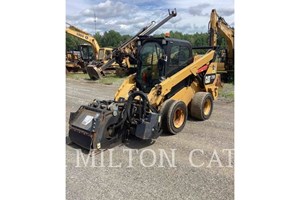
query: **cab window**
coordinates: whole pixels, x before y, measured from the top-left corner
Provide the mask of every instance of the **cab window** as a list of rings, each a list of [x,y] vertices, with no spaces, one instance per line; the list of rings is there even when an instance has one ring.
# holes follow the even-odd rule
[[[138,75],[138,78],[140,81],[144,91],[148,91],[149,87],[151,89],[154,84],[158,83],[159,77],[159,73],[158,66],[159,60],[162,56],[163,54],[163,50],[161,46],[157,43],[155,42],[149,42],[144,45],[140,51],[140,55],[139,59],[141,63],[140,71]]]
[[[186,67],[189,64],[190,58],[191,57],[189,48],[185,46],[175,45],[173,45],[170,50],[170,57],[169,66],[167,70],[166,69],[167,75],[168,76],[169,76],[175,73],[182,68]]]

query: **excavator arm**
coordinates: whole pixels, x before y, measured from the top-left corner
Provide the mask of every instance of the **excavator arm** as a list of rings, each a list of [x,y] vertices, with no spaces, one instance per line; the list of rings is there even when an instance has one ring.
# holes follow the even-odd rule
[[[88,33],[76,27],[69,24],[68,23],[69,27],[66,28],[66,33],[67,33],[83,40],[90,44],[92,47],[97,61],[99,59],[99,55],[100,47],[95,38]]]
[[[234,62],[233,64],[234,58],[234,29],[228,25],[228,24],[223,18],[218,15],[215,9],[213,9],[211,13],[209,25],[210,41],[210,46],[216,47],[217,45],[218,34],[219,34],[225,38],[227,46],[226,51],[227,49],[227,59],[225,64],[225,68],[228,70],[233,70],[234,68]]]

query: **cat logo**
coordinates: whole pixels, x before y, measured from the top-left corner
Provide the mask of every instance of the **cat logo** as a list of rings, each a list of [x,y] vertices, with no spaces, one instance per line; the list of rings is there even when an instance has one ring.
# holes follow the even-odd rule
[[[210,75],[206,75],[205,78],[205,84],[209,84],[213,83],[216,77],[216,75],[214,74],[208,74]]]

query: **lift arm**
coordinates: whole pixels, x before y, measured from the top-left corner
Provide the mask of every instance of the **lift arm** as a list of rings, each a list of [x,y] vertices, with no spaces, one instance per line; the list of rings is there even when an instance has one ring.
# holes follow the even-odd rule
[[[127,41],[122,44],[113,51],[113,58],[101,67],[102,70],[104,70],[110,66],[110,65],[116,61],[120,64],[126,56],[130,55],[135,58],[136,52],[136,42],[140,36],[148,36],[158,29],[160,27],[169,20],[177,15],[176,9],[172,10],[173,11],[168,10],[169,13],[167,17],[165,18],[160,22],[155,25],[155,22],[153,21],[147,26],[142,29],[135,35]]]

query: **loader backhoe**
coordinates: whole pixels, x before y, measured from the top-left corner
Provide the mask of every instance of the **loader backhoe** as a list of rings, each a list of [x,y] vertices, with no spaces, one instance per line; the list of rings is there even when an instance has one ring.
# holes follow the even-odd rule
[[[219,74],[217,74],[217,63],[214,62],[216,55],[216,51],[211,47],[201,58],[199,55],[193,56],[193,49],[191,45],[188,41],[162,37],[154,37],[145,35],[136,38],[136,54],[137,68],[136,72],[127,77],[116,92],[113,100],[95,100],[87,105],[82,105],[77,111],[70,114],[69,125],[69,141],[73,142],[83,148],[95,151],[109,148],[118,141],[126,142],[130,136],[134,136],[143,140],[154,140],[159,137],[162,132],[167,132],[171,134],[177,134],[184,128],[188,115],[198,120],[207,120],[211,116],[213,108],[213,102],[218,96],[218,84],[220,80]]]
[[[234,77],[234,29],[228,25],[228,23],[222,17],[218,15],[215,9],[213,9],[210,16],[209,28],[210,40],[210,46],[218,47],[217,41],[220,36],[224,37],[226,42],[226,49],[220,49],[219,52],[220,56],[220,60],[218,63],[218,73],[222,73],[222,79],[225,81],[233,81]]]
[[[87,67],[89,63],[93,61],[97,63],[96,67],[98,67],[102,65],[112,58],[112,48],[106,48],[102,47],[101,49],[95,38],[86,32],[72,25],[68,24],[66,25],[70,26],[66,28],[66,33],[67,33],[81,39],[89,44],[89,45],[85,44],[79,45],[79,49],[81,57],[82,58],[78,61],[78,65],[80,65],[83,69],[87,71],[88,74],[91,79],[94,79],[93,75],[94,73],[94,69],[93,68],[89,68]],[[113,65],[116,66],[115,62]],[[92,47],[92,51],[90,50]]]

